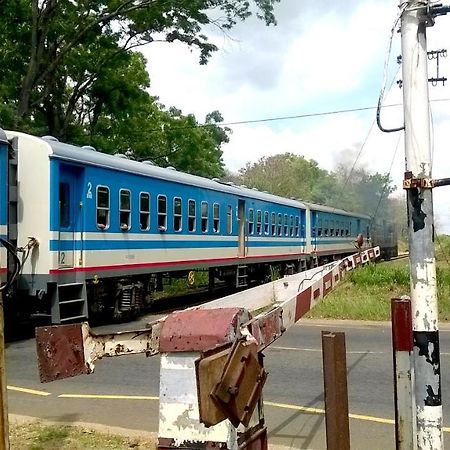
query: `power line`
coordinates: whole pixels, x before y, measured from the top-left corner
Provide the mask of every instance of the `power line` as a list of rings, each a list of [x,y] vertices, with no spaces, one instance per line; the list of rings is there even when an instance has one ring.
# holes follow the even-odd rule
[[[175,130],[179,130],[199,128],[204,128],[212,126],[224,127],[231,126],[278,121],[299,119],[324,116],[366,111],[372,110],[376,110],[378,106],[369,106],[365,107],[353,108],[327,111],[322,111],[314,113],[309,113],[292,115],[268,117],[269,118],[253,119],[236,121],[205,124],[201,124],[179,127],[168,128],[168,131]],[[393,104],[388,104],[381,107],[381,109],[402,106],[402,103],[397,103]],[[450,101],[450,98],[440,99],[430,100],[430,102],[443,102]],[[148,130],[146,132],[161,131],[161,128]]]

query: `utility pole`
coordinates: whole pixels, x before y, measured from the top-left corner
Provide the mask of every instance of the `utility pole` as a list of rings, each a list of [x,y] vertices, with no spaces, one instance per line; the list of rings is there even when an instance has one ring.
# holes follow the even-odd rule
[[[416,407],[417,449],[443,450],[441,387],[436,269],[434,243],[434,227],[432,193],[432,162],[430,136],[430,119],[428,85],[426,27],[434,21],[429,15],[430,3],[426,0],[401,0],[401,35],[406,167],[404,186],[407,192],[407,201],[409,232],[410,285],[411,291],[413,330],[413,352],[415,379],[414,394]]]

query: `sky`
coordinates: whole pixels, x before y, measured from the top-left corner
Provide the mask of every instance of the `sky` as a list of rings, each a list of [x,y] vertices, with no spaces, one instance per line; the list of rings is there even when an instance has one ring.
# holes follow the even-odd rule
[[[239,24],[225,35],[213,29],[205,30],[211,41],[219,47],[206,66],[199,65],[199,53],[180,43],[152,43],[141,50],[147,58],[151,81],[150,94],[158,96],[163,105],[179,107],[185,114],[193,113],[201,122],[210,111],[220,110],[225,123],[250,120],[299,115],[376,106],[383,81],[383,72],[392,27],[398,13],[397,2],[392,0],[303,0],[283,0],[274,7],[278,25],[267,27],[255,17]],[[405,153],[402,133],[382,133],[376,127],[374,110],[230,126],[233,132],[228,143],[223,146],[223,160],[228,170],[235,171],[266,156],[289,152],[317,161],[322,168],[332,171],[340,163],[362,167],[371,172],[390,173],[398,188],[396,195],[404,195],[401,186],[405,169]],[[429,87],[432,120],[433,178],[450,177],[450,80],[445,86]],[[396,61],[400,51],[400,35],[395,32],[389,64],[384,104],[402,103],[402,91],[394,81],[402,76]],[[434,189],[435,220],[439,232],[450,234],[450,186]],[[450,48],[450,16],[437,17],[435,26],[427,29],[428,50]],[[403,110],[400,106],[382,110],[383,127],[391,128],[403,126]],[[439,75],[450,77],[450,56],[439,60]],[[429,76],[436,76],[436,62],[429,61]]]

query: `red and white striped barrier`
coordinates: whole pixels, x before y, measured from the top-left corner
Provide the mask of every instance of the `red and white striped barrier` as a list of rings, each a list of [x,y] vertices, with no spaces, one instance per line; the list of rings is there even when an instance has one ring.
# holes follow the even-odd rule
[[[262,406],[262,388],[267,375],[263,368],[261,351],[277,339],[319,302],[340,282],[347,272],[378,257],[381,253],[378,247],[355,254],[333,263],[297,274],[220,299],[198,307],[176,312],[149,325],[146,329],[100,335],[92,334],[87,323],[39,328],[36,334],[41,380],[48,381],[94,371],[95,360],[103,357],[140,353],[148,355],[161,354],[160,393],[159,449],[189,448],[196,449],[230,449],[267,450],[267,435]],[[253,318],[251,311],[262,311]]]

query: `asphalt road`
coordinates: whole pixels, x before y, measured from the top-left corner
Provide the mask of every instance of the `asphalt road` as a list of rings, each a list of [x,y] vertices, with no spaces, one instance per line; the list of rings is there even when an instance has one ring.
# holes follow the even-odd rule
[[[321,344],[320,330],[346,331],[350,413],[357,416],[350,420],[352,445],[353,449],[394,449],[392,361],[390,346],[390,327],[385,324],[378,324],[308,321],[296,325],[266,351],[265,366],[270,374],[264,390],[265,416],[269,431],[269,442],[295,448],[326,449],[325,440]],[[9,391],[9,412],[17,414],[38,417],[54,421],[99,423],[105,425],[156,432],[158,425],[159,358],[139,355],[105,359],[97,362],[95,374],[40,385],[38,376],[34,338],[9,344],[7,348],[7,368]],[[445,327],[440,333],[444,416],[445,426],[450,425],[450,327]],[[142,323],[124,324],[120,328],[138,328]],[[450,428],[445,430],[446,444],[450,445]],[[109,326],[97,331],[104,331],[119,327]]]

